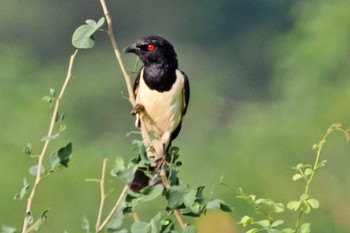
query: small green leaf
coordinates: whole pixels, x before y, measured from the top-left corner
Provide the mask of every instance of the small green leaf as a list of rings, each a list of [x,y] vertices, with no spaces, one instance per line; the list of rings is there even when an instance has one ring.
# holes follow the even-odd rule
[[[55,89],[51,88],[49,90],[52,97],[55,97],[56,93]]]
[[[141,193],[143,194],[141,201],[146,202],[154,199],[161,195],[161,192],[162,194],[164,188],[162,184],[160,184],[153,186],[149,186],[143,189],[142,189]]]
[[[1,231],[2,229],[1,233],[16,233],[17,231],[17,229],[13,227],[10,226],[2,225]]]
[[[274,221],[271,225],[271,227],[275,228],[276,227],[281,225],[285,222],[282,220],[278,220]]]
[[[106,228],[108,232],[113,232],[117,230],[117,229],[121,227],[122,223],[122,219],[118,218],[114,218],[110,220],[107,225]]]
[[[55,152],[50,155],[51,167],[51,171],[52,171],[56,168],[59,163],[60,165],[60,160],[56,152]]]
[[[30,143],[28,143],[24,146],[23,151],[23,153],[26,155],[31,155],[32,151],[32,147]]]
[[[71,142],[69,143],[64,147],[60,148],[57,153],[57,157],[58,156],[60,160],[60,164],[64,166],[64,167],[68,167],[68,164],[70,160],[70,156],[72,152],[72,144]]]
[[[232,208],[228,205],[222,200],[218,199],[215,199],[215,200],[208,202],[206,208],[209,209],[219,209],[225,212],[232,212]]]
[[[37,175],[38,169],[38,165],[32,165],[34,166],[30,167],[29,172],[30,175],[35,176]],[[46,170],[44,166],[42,165],[41,167],[40,174],[45,174],[46,172]]]
[[[301,225],[300,229],[300,233],[310,233],[311,231],[311,227],[310,223],[305,223]]]
[[[168,201],[168,206],[170,209],[174,209],[183,204],[184,199],[184,195],[188,192],[188,188],[185,186],[181,185],[177,186],[173,186],[169,189],[168,190],[166,194],[166,198]]]
[[[24,176],[23,181],[23,185],[21,190],[20,193],[19,193],[14,196],[14,199],[20,198],[18,199],[22,200],[25,195],[26,194],[29,187],[30,187],[29,183],[28,183],[26,178]]]
[[[34,217],[32,212],[30,211],[28,212],[26,212],[25,217],[29,226],[30,225],[34,222]]]
[[[81,49],[86,49],[91,48],[94,46],[94,42],[93,35],[99,28],[103,26],[105,19],[102,17],[97,23],[93,20],[90,19],[86,20],[86,24],[82,25],[76,29],[73,35],[72,39],[72,43],[76,48]]]
[[[186,226],[185,230],[184,228],[182,232],[185,233],[197,233],[197,231],[196,227],[192,225],[187,225],[189,226]]]
[[[150,228],[150,224],[145,222],[139,221],[137,221],[133,223],[130,230],[131,230],[131,233],[146,233],[148,232]]]
[[[257,233],[258,231],[258,229],[256,228],[254,228],[249,230],[245,233]]]
[[[261,220],[254,223],[264,228],[266,228],[270,226],[270,222],[267,220]]]
[[[191,207],[194,203],[196,199],[197,189],[191,189],[188,193],[184,195],[184,203],[186,207]]]
[[[282,229],[281,232],[282,233],[295,233],[295,230],[290,228],[284,228],[286,229]]]
[[[240,223],[241,225],[242,223],[243,227],[247,227],[254,223],[254,219],[251,217],[246,215],[241,218]]]
[[[51,141],[57,139],[59,136],[58,132],[57,134],[56,134],[49,136],[45,136],[41,138],[41,141],[46,141],[47,140]]]
[[[296,181],[304,177],[300,174],[298,173],[296,174],[292,177],[293,182],[294,181]]]
[[[89,233],[90,225],[88,219],[84,216],[82,223],[82,229],[86,231],[86,233]]]
[[[312,174],[313,170],[311,168],[307,168],[304,172],[306,176],[308,176]]]
[[[313,198],[307,200],[307,201],[310,206],[315,209],[319,208],[319,201],[315,199],[311,199]]]
[[[301,201],[292,201],[288,203],[287,206],[288,209],[296,211],[300,208],[301,204]]]

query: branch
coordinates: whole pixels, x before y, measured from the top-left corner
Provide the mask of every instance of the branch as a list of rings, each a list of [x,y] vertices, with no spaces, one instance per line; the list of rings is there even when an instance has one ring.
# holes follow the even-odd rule
[[[71,57],[66,78],[59,95],[56,101],[54,110],[52,116],[51,122],[50,124],[48,133],[47,138],[44,145],[38,161],[37,173],[36,177],[35,182],[30,195],[27,201],[26,213],[29,213],[31,210],[32,203],[35,195],[36,189],[41,180],[41,172],[43,164],[43,160],[50,142],[50,138],[53,134],[53,131],[57,114],[60,103],[65,91],[69,81],[72,76],[72,69],[74,61],[75,58],[78,52],[77,48]],[[23,229],[22,227],[22,233],[26,233],[29,231],[27,230],[28,224],[28,219],[26,216],[24,219]]]
[[[106,157],[103,161],[102,172],[100,183],[101,199],[100,204],[99,211],[97,219],[95,229],[96,227],[96,233],[100,225],[103,211],[104,204],[106,196],[105,193],[105,185],[104,187],[105,181],[105,173],[107,161],[107,159]]]
[[[121,203],[121,201],[122,201],[125,194],[128,190],[128,185],[125,185],[123,190],[119,197],[119,198],[115,205],[110,212],[106,218],[101,225],[98,225],[100,226],[96,228],[96,232],[98,232],[102,230],[107,224],[117,210]]]
[[[136,103],[135,97],[133,91],[131,79],[130,75],[127,72],[121,57],[119,50],[117,46],[117,43],[113,33],[113,27],[112,20],[109,13],[105,0],[100,0],[103,10],[108,26],[108,33],[114,52],[126,82],[127,87],[129,96],[129,100],[133,107],[135,107]],[[145,146],[149,148],[150,145],[151,147],[152,142],[149,135],[144,123],[143,115],[141,112],[140,114],[141,130],[142,136]]]

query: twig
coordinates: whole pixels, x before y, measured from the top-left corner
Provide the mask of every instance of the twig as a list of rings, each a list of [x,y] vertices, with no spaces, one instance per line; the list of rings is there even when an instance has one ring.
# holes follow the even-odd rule
[[[98,232],[102,230],[107,224],[112,217],[113,215],[117,210],[121,203],[121,200],[122,202],[124,196],[128,189],[128,185],[125,185],[123,190],[119,197],[119,198],[115,205],[110,212],[106,218],[103,222],[96,230],[96,232]]]
[[[27,201],[26,213],[30,213],[33,200],[33,199],[35,195],[36,189],[41,180],[41,172],[43,164],[43,160],[50,142],[50,137],[52,136],[56,118],[60,102],[63,96],[69,81],[72,75],[72,69],[74,61],[75,58],[78,52],[77,48],[71,57],[66,78],[59,95],[57,99],[56,100],[55,107],[53,112],[51,121],[47,137],[38,161],[37,173],[34,185],[33,186],[31,193]],[[25,216],[22,231],[22,233],[27,233],[28,222],[28,218],[26,217]]]
[[[97,231],[99,227],[101,222],[104,205],[105,199],[106,197],[105,192],[105,188],[104,183],[105,185],[105,173],[107,161],[107,159],[106,157],[103,161],[102,172],[100,183],[100,187],[101,197],[99,210],[97,219],[95,228],[97,233]]]
[[[174,211],[173,211],[176,218],[181,228],[182,229],[186,228],[186,224],[183,220],[182,216],[179,210],[178,209],[174,209]]]
[[[114,52],[126,82],[127,87],[129,96],[129,100],[133,107],[135,107],[136,103],[135,97],[133,91],[131,79],[130,75],[127,72],[121,57],[117,44],[116,40],[113,33],[113,27],[112,20],[109,13],[105,0],[100,0],[103,10],[108,26],[108,33]],[[145,146],[147,147],[151,146],[152,142],[144,123],[143,115],[144,114],[140,113],[141,131]]]

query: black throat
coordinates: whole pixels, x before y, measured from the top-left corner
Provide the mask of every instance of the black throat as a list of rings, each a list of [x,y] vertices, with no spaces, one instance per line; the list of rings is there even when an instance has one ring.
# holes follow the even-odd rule
[[[176,75],[177,63],[176,61],[173,65],[168,63],[156,63],[145,65],[144,68],[143,77],[146,84],[151,90],[155,90],[159,92],[164,92],[169,91],[172,87],[176,80]]]

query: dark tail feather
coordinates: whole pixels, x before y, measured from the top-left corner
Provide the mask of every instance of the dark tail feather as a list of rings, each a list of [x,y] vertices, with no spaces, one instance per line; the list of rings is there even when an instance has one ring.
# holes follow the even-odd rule
[[[150,178],[141,170],[137,170],[135,173],[134,179],[132,181],[129,186],[132,191],[138,193],[139,193],[141,189],[148,186],[149,180]]]

